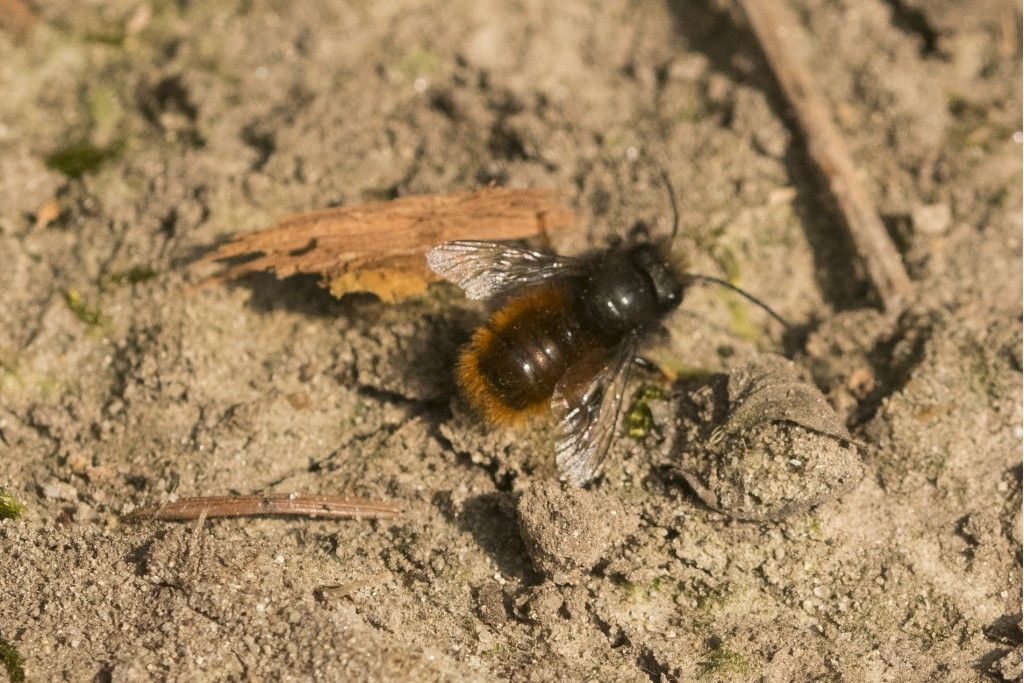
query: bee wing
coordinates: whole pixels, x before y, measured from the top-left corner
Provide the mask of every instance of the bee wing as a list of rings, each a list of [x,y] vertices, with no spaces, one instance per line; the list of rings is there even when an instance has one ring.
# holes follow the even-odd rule
[[[632,334],[623,341],[610,358],[606,354],[585,358],[571,368],[556,388],[552,401],[553,408],[562,414],[556,446],[556,463],[563,476],[577,486],[583,486],[597,474],[604,460],[617,426],[629,373],[638,345],[637,334]],[[594,375],[595,364],[599,367]]]
[[[432,248],[427,254],[427,263],[434,272],[462,288],[469,299],[482,299],[492,297],[522,286],[535,285],[547,280],[577,271],[582,263],[578,259],[524,249],[497,242],[475,241],[449,241]]]

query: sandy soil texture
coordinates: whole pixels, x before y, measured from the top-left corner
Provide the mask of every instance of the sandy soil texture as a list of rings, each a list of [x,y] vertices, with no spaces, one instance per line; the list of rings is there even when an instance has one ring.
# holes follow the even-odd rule
[[[0,663],[25,680],[337,680],[910,681],[1018,680],[1021,673],[1021,15],[1017,3],[1000,0],[791,0],[802,25],[787,38],[812,70],[914,281],[914,298],[897,320],[883,317],[753,38],[725,0],[624,0],[289,3],[270,0],[114,0],[107,2],[1,0],[0,43],[0,487],[26,510],[0,523]],[[309,280],[248,277],[235,285],[200,288],[190,258],[235,233],[266,227],[291,212],[361,201],[500,185],[560,188],[581,222],[554,245],[565,254],[603,245],[634,230],[666,231],[672,214],[658,174],[663,166],[678,187],[684,240],[695,269],[730,276],[802,326],[795,337],[727,291],[695,287],[669,323],[671,339],[660,351],[685,377],[673,385],[638,374],[630,388],[631,436],[619,431],[602,481],[582,492],[557,485],[548,425],[516,433],[489,429],[471,414],[452,386],[451,363],[484,312],[447,285],[397,307],[361,295],[335,300]],[[137,506],[190,495],[295,491],[396,499],[406,510],[397,520],[348,522],[265,519],[134,525],[122,518]],[[791,430],[804,417],[767,427],[750,443],[735,435],[709,445],[721,395],[765,363],[818,387],[859,448]]]

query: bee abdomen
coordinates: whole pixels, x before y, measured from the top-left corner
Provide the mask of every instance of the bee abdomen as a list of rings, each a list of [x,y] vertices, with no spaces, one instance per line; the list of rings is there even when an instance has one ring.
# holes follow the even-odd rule
[[[569,294],[565,288],[552,287],[534,291],[512,301],[494,314],[486,325],[478,329],[460,361],[459,379],[472,403],[493,421],[508,422],[546,408],[559,380],[588,347],[588,341],[574,315]]]
[[[573,355],[571,347],[557,330],[544,330],[536,316],[527,313],[522,316],[524,325],[493,331],[496,336],[493,345],[479,353],[480,370],[485,379],[508,407],[518,410],[522,410],[551,396],[555,385],[565,371]]]

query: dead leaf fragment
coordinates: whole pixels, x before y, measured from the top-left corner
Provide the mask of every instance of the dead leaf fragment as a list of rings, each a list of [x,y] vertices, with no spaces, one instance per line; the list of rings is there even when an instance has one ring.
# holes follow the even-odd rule
[[[558,202],[556,191],[543,189],[484,188],[476,191],[445,195],[423,195],[308,212],[287,217],[274,227],[237,237],[204,256],[198,263],[210,263],[248,257],[245,262],[229,264],[214,278],[225,281],[256,272],[271,271],[280,279],[296,274],[321,275],[321,284],[338,297],[351,292],[372,292],[389,303],[423,293],[428,283],[436,278],[426,265],[425,252],[436,244],[451,240],[514,240],[546,235],[571,227],[575,220],[571,212]]]

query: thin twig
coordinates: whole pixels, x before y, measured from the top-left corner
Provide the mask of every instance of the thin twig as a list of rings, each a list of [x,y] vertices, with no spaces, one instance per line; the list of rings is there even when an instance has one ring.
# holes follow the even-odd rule
[[[901,257],[880,219],[869,195],[859,178],[846,142],[831,118],[825,103],[806,65],[794,56],[787,43],[797,25],[782,0],[738,0],[785,95],[793,109],[806,141],[809,154],[826,179],[842,214],[856,249],[888,313],[898,312],[906,302],[911,290],[911,283],[905,271]]]
[[[182,499],[175,502],[144,507],[130,514],[128,520],[133,521],[185,521],[198,519],[203,515],[209,518],[271,516],[294,516],[331,519],[386,519],[395,517],[401,512],[398,503],[386,501],[377,501],[326,495],[272,494],[266,495],[215,496]]]

